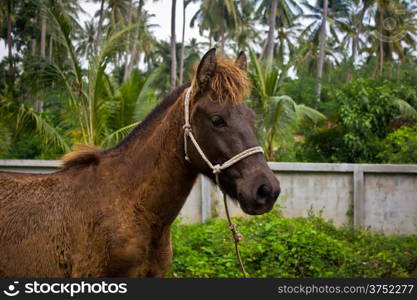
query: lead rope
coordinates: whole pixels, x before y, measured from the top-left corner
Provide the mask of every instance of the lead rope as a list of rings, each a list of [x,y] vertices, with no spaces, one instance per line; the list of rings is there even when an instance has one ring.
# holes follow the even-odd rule
[[[235,247],[235,252],[244,278],[248,277],[247,276],[239,249],[239,242],[243,239],[242,235],[238,232],[236,228],[236,224],[232,222],[229,211],[227,201],[226,193],[222,189],[220,185],[219,176],[221,171],[233,165],[243,159],[254,154],[259,153],[263,153],[263,148],[258,146],[250,148],[245,150],[231,158],[222,164],[213,165],[210,161],[206,156],[201,148],[197,142],[192,132],[190,121],[190,116],[189,112],[190,102],[191,86],[187,91],[185,96],[184,107],[184,111],[185,123],[183,127],[184,131],[184,141],[185,161],[191,162],[188,154],[187,137],[189,137],[201,157],[206,163],[210,168],[215,176],[215,180],[218,187],[223,195],[223,201],[225,206],[225,210],[230,230],[231,230],[234,241]]]
[[[237,231],[237,226],[236,224],[232,222],[229,211],[227,201],[226,193],[225,193],[221,190],[220,185],[218,173],[215,176],[217,185],[222,192],[223,196],[223,200],[225,208],[225,210],[230,230],[231,230],[234,241],[236,257],[237,257],[241,271],[243,275],[243,278],[247,278],[247,273],[244,267],[244,265],[240,252],[239,247],[239,243],[243,238],[242,234]]]

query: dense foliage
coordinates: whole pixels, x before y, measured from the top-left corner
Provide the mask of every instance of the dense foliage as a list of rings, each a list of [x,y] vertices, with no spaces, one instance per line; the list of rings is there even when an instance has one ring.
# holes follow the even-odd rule
[[[387,80],[383,78],[371,79],[359,78],[331,92],[328,96],[327,109],[329,114],[333,114],[332,119],[321,127],[307,132],[305,141],[300,147],[299,155],[301,160],[331,162],[379,163],[392,161],[387,155],[380,153],[389,149],[383,146],[388,135],[400,127],[412,124],[417,120],[416,102],[417,96],[417,88]],[[412,157],[405,159],[397,158],[396,163],[417,163]],[[410,130],[409,134],[411,139],[414,132]]]
[[[156,36],[150,6],[157,1],[134,0],[87,0],[95,5],[95,11],[86,12],[92,17],[84,23],[79,16],[85,14],[85,0],[6,0],[0,3],[0,38],[6,47],[0,57],[0,157],[5,158],[58,158],[81,142],[104,147],[112,146],[125,136],[170,89],[191,79],[195,63],[211,47],[217,47],[219,54],[234,58],[243,48],[250,57],[249,73],[254,91],[246,103],[257,113],[256,133],[268,159],[282,161],[397,163],[417,163],[413,155],[402,155],[400,141],[413,144],[416,131],[405,129],[397,134],[406,132],[407,138],[395,138],[391,135],[402,126],[412,127],[416,123],[417,93],[416,21],[417,7],[411,0],[378,1],[374,0],[308,0],[304,1],[286,0],[194,0],[170,1],[172,13],[181,9],[188,19],[177,20],[175,14],[170,15],[173,32],[177,23],[182,21],[181,41],[173,37],[170,42]],[[188,27],[198,27],[201,36],[197,39],[187,39]],[[390,150],[399,155],[389,156]],[[189,14],[193,5],[194,15]]]
[[[417,125],[414,125],[414,127],[409,127],[405,126],[388,135],[382,146],[383,151],[380,154],[381,159],[386,162],[391,163],[406,163],[415,164],[417,161]]]
[[[283,218],[275,211],[268,214],[247,219],[237,219],[239,231],[245,236],[241,244],[241,250],[245,265],[250,277],[417,277],[417,235],[401,236],[386,236],[353,229],[349,226],[338,228],[318,217],[298,218],[293,219]],[[235,256],[233,242],[225,220],[210,220],[205,224],[175,225],[173,229],[173,246],[174,256],[170,276],[187,277],[241,277]]]

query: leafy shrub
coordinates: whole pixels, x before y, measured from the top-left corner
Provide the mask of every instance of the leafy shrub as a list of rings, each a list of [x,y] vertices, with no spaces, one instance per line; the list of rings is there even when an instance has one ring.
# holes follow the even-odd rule
[[[8,153],[9,149],[11,145],[11,132],[7,126],[2,122],[0,120],[0,157],[1,157]]]
[[[393,104],[393,96],[390,89],[383,85],[379,87],[375,81],[369,81],[361,79],[345,86],[343,89],[336,92],[336,98],[340,105],[338,109],[341,124],[345,127],[347,132],[344,136],[344,144],[352,151],[352,157],[355,157],[357,162],[375,161],[379,150],[378,140],[385,137],[388,132],[388,125],[390,120],[398,113]]]
[[[12,145],[9,152],[5,158],[12,159],[35,159],[41,154],[42,150],[42,140],[36,135],[31,134],[25,133],[21,135],[19,140]]]
[[[297,156],[299,161],[312,162],[330,162],[334,163],[352,161],[350,150],[345,147],[343,138],[346,130],[340,127],[322,128],[318,128],[305,134],[305,140],[299,144]]]
[[[383,144],[383,152],[380,153],[380,157],[387,163],[417,164],[417,124],[413,127],[404,126],[392,133],[388,135],[386,139]]]
[[[407,86],[377,79],[367,79],[359,78],[336,90],[333,94],[328,105],[331,111],[335,113],[329,127],[319,129],[311,133],[307,133],[305,141],[298,156],[305,161],[316,161],[362,163],[382,163],[382,158],[380,154],[383,149],[384,140],[390,132],[390,124],[397,116],[403,116],[407,119],[414,120],[417,116],[416,107],[416,90]]]
[[[265,215],[247,219],[237,219],[238,229],[245,236],[241,246],[241,251],[249,277],[400,277],[417,276],[417,236],[387,236],[367,232],[346,227],[338,229],[328,222],[319,217],[297,218],[293,219],[283,218],[275,211]],[[182,277],[240,277],[241,275],[235,258],[233,242],[227,224],[225,220],[211,220],[204,224],[180,225],[176,223],[173,229],[173,246],[174,256],[170,274]]]

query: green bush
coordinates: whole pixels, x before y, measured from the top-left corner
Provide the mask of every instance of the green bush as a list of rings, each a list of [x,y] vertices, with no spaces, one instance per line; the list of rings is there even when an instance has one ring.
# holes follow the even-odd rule
[[[388,135],[386,139],[383,144],[383,152],[380,153],[380,156],[384,162],[388,163],[417,164],[417,124],[413,127],[404,126],[392,133]]]
[[[245,265],[250,277],[403,277],[417,276],[417,235],[401,236],[386,236],[353,229],[349,226],[338,229],[328,222],[319,217],[297,218],[293,219],[283,218],[276,211],[253,218],[237,219],[238,229],[245,236],[241,244],[241,251]],[[227,224],[225,220],[211,220],[204,224],[180,225],[176,223],[173,229],[173,248],[174,254],[173,263],[169,275],[181,277],[237,277],[241,276],[234,253],[234,245]]]
[[[11,144],[12,135],[10,130],[5,124],[3,121],[0,121],[0,157],[5,156],[8,152],[10,148]]]
[[[305,140],[299,143],[297,157],[299,161],[310,162],[326,162],[337,163],[351,161],[351,154],[348,148],[345,147],[343,138],[345,134],[345,130],[339,126],[340,127],[322,128],[318,128],[305,133]]]
[[[350,163],[381,163],[384,159],[380,154],[384,149],[383,145],[387,136],[392,129],[390,125],[397,117],[401,116],[410,121],[417,119],[416,105],[417,94],[415,88],[380,79],[369,79],[359,78],[330,93],[327,105],[329,112],[334,111],[325,128],[320,128],[312,132],[307,132],[303,143],[297,156],[300,160],[309,161],[343,162]]]

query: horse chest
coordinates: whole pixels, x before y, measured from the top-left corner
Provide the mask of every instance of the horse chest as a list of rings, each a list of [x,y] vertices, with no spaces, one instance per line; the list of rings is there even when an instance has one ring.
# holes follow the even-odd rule
[[[110,251],[109,276],[128,277],[162,277],[168,269],[171,262],[172,254],[170,240],[170,235],[169,228],[165,229],[153,230],[147,226],[143,226],[148,228],[137,227],[128,231],[125,227],[120,233],[115,236],[116,238],[112,241]]]

